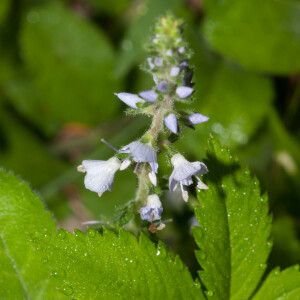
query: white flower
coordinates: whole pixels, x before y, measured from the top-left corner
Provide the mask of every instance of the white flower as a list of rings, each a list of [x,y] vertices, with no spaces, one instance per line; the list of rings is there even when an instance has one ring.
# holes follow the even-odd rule
[[[200,189],[209,189],[200,179],[197,175],[203,174],[208,172],[207,166],[203,163],[198,161],[194,162],[190,162],[185,159],[181,154],[176,154],[171,158],[171,162],[174,167],[173,171],[169,179],[169,190],[174,191],[177,187],[179,182],[181,188],[183,201],[188,201],[188,192],[183,189],[183,185],[188,186],[192,184],[192,176],[195,176],[198,181],[197,187]]]
[[[135,105],[138,103],[142,103],[145,102],[144,100],[138,97],[138,95],[124,92],[120,92],[122,93],[115,93],[116,96],[123,102],[129,106],[135,109],[139,108]]]
[[[77,167],[78,171],[87,173],[84,180],[85,187],[90,190],[98,193],[99,197],[107,190],[111,191],[113,187],[113,182],[115,173],[120,167],[121,163],[118,158],[113,157],[106,161],[98,160],[84,160],[80,166]]]
[[[163,208],[159,198],[156,194],[152,194],[154,195],[149,195],[147,199],[147,204],[139,210],[140,214],[142,220],[146,220],[150,222],[161,219],[161,215],[163,211]]]
[[[130,157],[132,157],[134,161],[138,163],[143,162],[148,162],[150,165],[154,173],[157,173],[158,166],[157,159],[157,154],[155,150],[153,148],[149,142],[149,144],[145,144],[138,141],[135,141],[123,147],[118,151],[121,153],[131,153]]]

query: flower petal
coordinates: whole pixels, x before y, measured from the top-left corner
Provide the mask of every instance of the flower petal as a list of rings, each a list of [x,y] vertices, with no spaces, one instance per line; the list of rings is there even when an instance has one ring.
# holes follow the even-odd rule
[[[169,130],[175,134],[179,133],[178,132],[178,128],[177,119],[175,115],[176,114],[169,114],[164,120],[164,122],[166,126]]]
[[[139,93],[140,96],[147,101],[152,103],[155,102],[158,96],[153,90],[145,90],[147,91],[143,91]]]
[[[135,94],[134,94],[123,92],[119,93],[115,93],[116,96],[123,102],[129,106],[135,109],[139,108],[135,105],[138,103],[144,102],[144,100],[140,98]]]
[[[120,169],[120,170],[124,170],[129,167],[130,163],[131,165],[130,156],[126,158],[125,158],[121,164]]]
[[[160,66],[164,65],[163,64],[163,59],[162,58],[158,58],[158,57],[154,59],[154,61],[155,65]]]
[[[157,89],[162,92],[164,92],[168,91],[168,85],[166,81],[162,81],[157,84]]]
[[[181,87],[177,87],[176,91],[176,95],[177,94],[179,98],[183,99],[189,97],[194,91],[194,89],[190,87],[184,86],[179,86]]]
[[[150,69],[153,69],[154,67],[154,63],[153,65],[152,58],[151,57],[147,58],[147,59]]]
[[[157,178],[154,171],[153,171],[149,173],[148,172],[148,176],[152,184],[155,186],[157,185]]]
[[[179,74],[181,70],[179,67],[172,67],[170,72],[170,76],[174,77],[179,75]]]
[[[113,157],[107,161],[95,160],[83,160],[82,164],[87,173],[84,180],[85,187],[90,190],[96,192],[100,194],[104,192],[113,188],[113,181],[115,173],[119,168],[121,163],[117,158]]]
[[[188,121],[191,125],[194,125],[199,124],[205,122],[209,120],[209,117],[206,116],[199,113],[195,113],[191,114],[186,116],[186,117]]]

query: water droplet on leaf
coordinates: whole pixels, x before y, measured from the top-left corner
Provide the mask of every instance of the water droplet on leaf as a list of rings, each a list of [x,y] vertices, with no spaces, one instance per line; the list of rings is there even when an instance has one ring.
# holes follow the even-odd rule
[[[206,295],[210,297],[214,295],[214,292],[211,290],[210,290],[206,292]]]
[[[61,292],[66,295],[69,296],[71,296],[73,293],[73,289],[72,287],[68,285],[64,285],[61,289]]]
[[[93,229],[92,228],[88,228],[87,233],[89,237],[95,237],[96,233],[97,232]]]
[[[65,276],[65,271],[61,269],[57,270],[56,270],[51,273],[51,275],[59,279],[63,279]]]
[[[61,228],[59,229],[58,230],[57,236],[61,239],[61,240],[65,238],[66,236],[65,230]]]

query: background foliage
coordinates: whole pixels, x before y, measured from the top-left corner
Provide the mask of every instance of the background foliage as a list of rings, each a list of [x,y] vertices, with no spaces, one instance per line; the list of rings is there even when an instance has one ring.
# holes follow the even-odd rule
[[[113,192],[104,194],[101,199],[84,188],[81,175],[76,173],[76,167],[83,158],[106,159],[111,156],[111,151],[100,143],[100,136],[118,147],[140,136],[146,127],[146,121],[123,116],[122,112],[125,106],[114,96],[113,92],[128,91],[135,92],[152,87],[152,79],[138,68],[145,59],[144,44],[156,17],[170,10],[187,21],[185,35],[195,53],[191,62],[195,67],[195,109],[211,118],[209,122],[199,126],[195,132],[187,132],[182,140],[176,144],[190,159],[201,160],[205,153],[206,142],[211,132],[218,136],[222,143],[228,145],[260,180],[263,191],[268,191],[274,224],[272,231],[274,246],[269,259],[269,268],[279,265],[283,267],[299,262],[300,202],[299,100],[300,96],[299,70],[300,24],[299,0],[285,1],[267,0],[221,1],[145,0],[139,1],[121,0],[79,0],[61,1],[39,0],[1,0],[0,8],[0,165],[20,175],[38,192],[61,226],[69,229],[80,228],[82,221],[93,219],[109,219],[116,215],[116,206],[127,202],[134,194],[136,186],[135,177],[129,170],[117,173]],[[193,212],[191,208],[197,201],[195,197],[188,207],[179,201],[174,204],[165,199],[165,218],[172,217],[175,221],[159,234],[170,250],[180,254],[184,262],[191,267],[193,274],[197,271],[193,252],[195,248],[190,232]]]

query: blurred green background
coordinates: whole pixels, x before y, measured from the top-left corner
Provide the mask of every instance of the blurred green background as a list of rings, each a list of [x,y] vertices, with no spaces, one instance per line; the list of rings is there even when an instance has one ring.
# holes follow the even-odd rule
[[[40,195],[61,225],[69,229],[80,226],[81,221],[93,219],[109,219],[116,215],[115,207],[127,202],[135,194],[136,178],[130,170],[117,173],[113,192],[106,192],[102,198],[84,188],[83,175],[76,172],[76,166],[84,159],[109,159],[113,152],[99,141],[104,138],[117,147],[128,143],[139,137],[150,120],[123,116],[125,106],[112,93],[124,91],[133,93],[153,87],[152,79],[140,70],[139,66],[147,56],[144,46],[151,31],[156,18],[169,10],[186,21],[185,36],[194,52],[191,63],[195,68],[194,79],[196,91],[194,109],[210,117],[209,122],[197,126],[196,132],[186,130],[183,140],[175,144],[192,160],[200,160],[204,157],[207,138],[212,133],[247,165],[261,181],[262,189],[269,194],[271,211],[274,217],[273,235],[274,248],[270,258],[270,267],[277,265],[284,267],[300,261],[300,176],[299,117],[300,83],[299,79],[300,63],[300,0],[230,0],[212,0],[208,1],[184,0],[77,0],[61,1],[39,0],[0,0],[0,165],[20,176]],[[187,264],[191,264],[194,246],[188,233],[193,213],[181,200],[173,203],[165,199],[165,216],[175,218],[168,230],[159,234],[171,248],[181,255]]]

